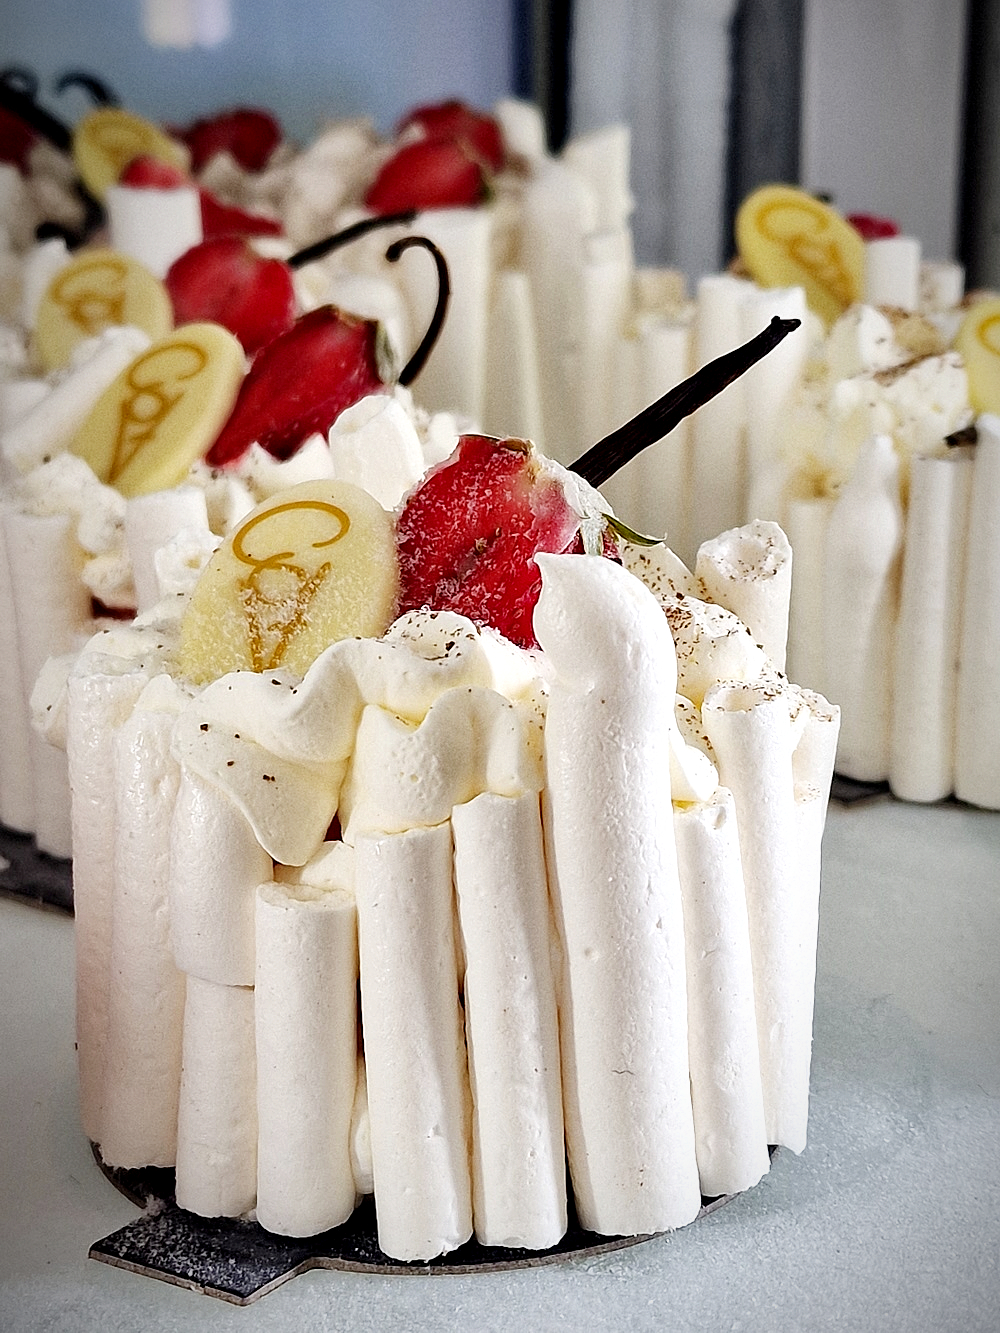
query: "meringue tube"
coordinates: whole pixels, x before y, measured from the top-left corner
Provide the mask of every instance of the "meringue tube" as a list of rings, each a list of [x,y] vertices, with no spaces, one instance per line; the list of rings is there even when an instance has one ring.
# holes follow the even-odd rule
[[[743,378],[746,409],[747,492],[745,516],[747,520],[781,518],[765,488],[774,468],[779,423],[790,407],[792,396],[799,386],[809,351],[810,337],[806,296],[802,286],[750,292],[742,304],[742,340],[752,338],[767,326],[773,316],[801,321],[799,327],[768,354],[748,370]]]
[[[179,768],[170,755],[170,738],[177,705],[170,706],[170,695],[176,688],[166,676],[155,681],[114,736],[114,865],[108,983],[108,1013],[104,1065],[100,1147],[104,1163],[123,1168],[175,1165],[185,981],[175,963],[169,937],[169,811],[179,784]],[[153,691],[164,691],[163,706],[158,705]]]
[[[899,560],[903,537],[903,521],[899,493],[899,461],[889,435],[876,435],[862,444],[854,470],[831,509],[826,539],[823,594],[824,644],[826,667],[824,689],[843,709],[837,771],[857,781],[883,781],[888,777],[892,682],[893,640],[898,599]]]
[[[8,509],[3,512],[3,529],[15,608],[23,697],[21,706],[26,718],[30,715],[30,696],[35,680],[48,658],[72,651],[81,632],[90,622],[91,598],[79,579],[80,560],[73,532],[73,520],[67,515],[35,515]],[[31,782],[33,791],[35,840],[40,850],[61,858],[71,855],[70,800],[66,756],[35,732],[29,734],[30,770],[23,777]]]
[[[257,1219],[264,1228],[284,1236],[316,1235],[344,1222],[354,1210],[356,1194],[351,1162],[350,1135],[357,1076],[357,933],[354,895],[345,889],[271,882],[258,887],[256,897],[256,967],[255,1000],[258,1132]]]
[[[769,1144],[783,1144],[798,1154],[805,1146],[811,1047],[812,996],[816,943],[803,911],[799,835],[792,761],[793,742],[789,694],[773,682],[757,685],[720,683],[708,691],[702,706],[702,719],[718,765],[720,782],[733,792],[745,879],[767,1139]]]
[[[115,803],[108,800],[108,775],[114,771],[114,732],[127,718],[148,679],[142,673],[105,674],[94,672],[69,676],[67,716],[67,764],[72,791],[74,931],[76,983],[76,1031],[81,1117],[84,1132],[93,1143],[103,1138],[104,1061],[108,1022],[114,874]]]
[[[470,1165],[470,1112],[467,1062],[459,997],[454,918],[451,828],[447,824],[390,835],[368,835],[357,838],[355,868],[359,937],[362,1019],[379,1247],[388,1255],[399,1260],[426,1260],[455,1249],[469,1239],[473,1231]]]
[[[722,787],[708,803],[675,807],[674,822],[685,926],[691,1084],[697,1155],[702,1194],[709,1198],[753,1187],[770,1168],[765,1127],[748,920],[735,806],[731,792]]]
[[[745,448],[746,391],[740,378],[700,407],[692,417],[692,491],[698,499],[702,531],[720,532],[739,525],[744,516],[747,477]],[[694,361],[697,369],[741,344],[743,327],[742,306],[754,285],[729,273],[704,276],[698,283],[694,341]]]
[[[688,550],[691,452],[691,423],[686,417],[670,433],[669,437],[636,456],[622,471],[633,482],[634,504],[635,525],[640,532],[666,535],[673,550],[683,555]],[[691,334],[686,324],[648,317],[640,319],[635,373],[636,391],[633,410],[637,413],[686,379],[689,373]]]
[[[684,935],[672,816],[670,775],[676,664],[669,627],[654,596],[624,568],[600,557],[539,554],[543,588],[534,614],[534,629],[553,671],[545,724],[546,791],[543,811],[551,889],[562,948],[560,1010],[566,1140],[575,1199],[582,1226],[600,1234],[645,1234],[685,1225],[701,1206],[688,1068]]]
[[[920,297],[921,245],[917,238],[900,235],[866,241],[864,255],[864,300],[868,305],[894,308],[912,312],[919,308]]]
[[[155,553],[184,528],[193,528],[199,531],[207,531],[209,527],[205,491],[193,486],[181,486],[168,490],[162,490],[129,499],[126,504],[124,531],[136,593],[136,610],[141,613],[151,608],[160,598],[160,590],[155,568]]]
[[[756,519],[742,527],[728,531],[701,545],[696,559],[695,574],[701,584],[706,599],[729,610],[742,621],[779,671],[785,669],[792,577],[792,547],[778,523]]]
[[[181,1074],[177,1125],[176,1200],[179,1207],[206,1217],[238,1217],[248,1212],[255,1205],[257,1148],[256,1069],[253,987],[221,985],[195,976],[187,976]]]
[[[493,217],[490,208],[452,208],[433,210],[419,214],[413,229],[431,240],[445,257],[452,286],[447,318],[419,380],[420,402],[432,410],[457,410],[476,422],[482,419],[485,389],[487,332],[490,294],[490,247]],[[425,256],[419,255],[405,266],[402,277],[414,312],[412,323],[415,328],[427,328],[438,295],[438,278]]]
[[[247,818],[218,790],[184,767],[173,814],[171,833],[170,911],[173,948],[177,964],[184,972],[221,985],[253,987],[255,971],[255,894],[257,886],[272,879],[273,862],[260,846]]]
[[[107,330],[78,353],[69,367],[42,398],[0,434],[0,454],[18,471],[24,473],[40,465],[48,458],[69,448],[80,426],[102,395],[133,360],[150,347],[151,340],[148,335],[133,327],[117,327]]]
[[[25,692],[22,677],[13,582],[3,534],[7,505],[0,505],[0,619],[6,628],[0,639],[0,823],[15,831],[30,833],[34,827],[34,796],[32,784],[26,779],[30,772],[31,728],[25,706]]]
[[[785,508],[783,526],[794,554],[794,566],[790,592],[786,670],[789,678],[821,691],[826,690],[825,673],[823,593],[826,537],[833,501],[825,497],[790,499]]]
[[[197,188],[184,186],[166,189],[112,185],[105,196],[110,242],[113,248],[143,263],[158,278],[164,278],[172,263],[189,249],[203,240],[200,194]]]
[[[484,394],[483,421],[487,433],[531,439],[541,450],[545,448],[536,321],[530,285],[526,273],[508,268],[500,271],[495,277],[487,344],[487,374]]]
[[[556,996],[549,951],[549,903],[538,796],[533,791],[516,799],[485,793],[452,811],[456,886],[465,968],[466,1033],[473,1106],[472,1161],[475,1235],[481,1244],[546,1250],[562,1239],[567,1223],[562,1105]]]
[[[963,607],[957,703],[955,794],[961,799],[989,809],[1000,809],[1000,769],[996,742],[1000,729],[1000,700],[995,686],[997,663],[1000,659],[1000,531],[995,518],[1000,509],[1000,416],[990,413],[979,417],[968,531],[968,550]]]
[[[894,794],[904,800],[930,802],[946,798],[954,789],[956,698],[963,582],[965,578],[969,508],[974,462],[967,450],[952,450],[944,457],[915,455],[911,460],[910,487],[895,646],[889,779]]]

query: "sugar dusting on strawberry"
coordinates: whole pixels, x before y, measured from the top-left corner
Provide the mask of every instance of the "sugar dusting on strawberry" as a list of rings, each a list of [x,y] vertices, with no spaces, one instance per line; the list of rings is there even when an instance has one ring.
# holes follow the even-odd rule
[[[536,646],[531,616],[541,588],[541,576],[533,557],[539,552],[565,553],[578,544],[582,517],[569,502],[564,482],[555,466],[542,459],[527,441],[466,434],[449,460],[432,469],[406,500],[397,523],[402,612],[425,606],[462,613],[477,623],[489,625],[523,648]]]

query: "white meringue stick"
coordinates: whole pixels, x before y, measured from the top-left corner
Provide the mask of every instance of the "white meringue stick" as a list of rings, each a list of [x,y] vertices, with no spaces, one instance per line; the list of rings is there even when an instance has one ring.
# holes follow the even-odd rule
[[[507,267],[495,276],[489,319],[487,350],[487,369],[483,410],[483,429],[500,436],[511,436],[533,440],[543,451],[545,447],[537,330],[530,284],[525,273]]]
[[[792,576],[792,548],[785,533],[776,522],[756,519],[742,527],[725,532],[701,545],[698,551],[695,569],[706,599],[732,612],[742,621],[779,671],[785,668]]]
[[[743,339],[750,339],[762,331],[773,317],[800,320],[800,325],[766,356],[749,369],[742,378],[746,417],[747,498],[744,518],[780,520],[781,514],[775,511],[770,475],[775,462],[778,424],[789,408],[792,396],[799,386],[809,350],[809,319],[804,289],[799,286],[781,289],[755,290],[747,295],[742,305]]]
[[[485,389],[487,335],[490,294],[490,251],[492,216],[490,208],[436,209],[420,214],[413,225],[413,232],[427,237],[444,253],[450,276],[451,294],[446,321],[419,380],[420,403],[432,410],[457,410],[476,422],[482,420]],[[428,326],[437,296],[436,270],[426,253],[404,256],[402,280],[406,285],[413,314],[413,327],[420,331]]]
[[[629,232],[624,228],[615,232],[599,232],[584,238],[579,296],[581,308],[572,405],[575,413],[574,429],[578,439],[601,438],[629,419],[630,403],[617,399],[616,351],[628,308],[633,264]]]
[[[685,417],[665,439],[636,456],[623,471],[635,477],[636,506],[629,523],[640,532],[653,535],[664,533],[673,549],[683,557],[689,549],[691,442],[690,421]],[[690,372],[691,330],[687,324],[648,316],[639,318],[636,395],[631,411],[636,414],[683,381]]]
[[[872,306],[891,307],[911,312],[918,310],[920,299],[921,245],[917,238],[900,235],[869,240],[864,246],[864,302]]]
[[[473,1234],[470,1161],[470,1100],[457,971],[454,920],[451,828],[445,824],[400,834],[359,837],[356,848],[355,875],[358,911],[362,1021],[379,1246],[388,1256],[403,1260],[426,1260],[459,1247]]]
[[[0,639],[0,823],[13,830],[28,833],[34,829],[34,791],[29,779],[30,769],[31,726],[24,702],[25,693],[21,672],[21,658],[17,630],[16,607],[10,566],[3,534],[7,505],[0,505],[0,620],[6,629]]]
[[[473,1106],[472,1165],[475,1234],[481,1244],[545,1250],[560,1241],[567,1226],[564,1145],[556,994],[550,957],[550,913],[538,796],[532,792],[516,799],[485,793],[454,809],[452,817],[457,898],[465,960],[466,1032]]]
[[[953,450],[945,457],[913,455],[910,466],[910,487],[895,646],[889,779],[894,794],[904,800],[931,802],[946,798],[954,789],[956,703],[963,582],[965,577],[970,495],[974,463],[967,450]]]
[[[184,186],[166,189],[113,185],[106,192],[105,198],[111,247],[143,263],[159,279],[164,278],[173,261],[203,239],[200,197],[197,188]]]
[[[892,664],[903,526],[899,486],[899,462],[890,435],[875,435],[861,446],[854,471],[831,508],[826,538],[823,593],[824,647],[826,662],[824,690],[843,709],[837,771],[858,781],[882,781],[888,777],[890,724],[892,705]]]
[[[170,909],[172,944],[177,965],[186,973],[229,986],[253,986],[255,970],[255,893],[258,885],[273,878],[273,862],[259,844],[248,821],[226,795],[184,767],[171,822]]]
[[[996,689],[997,665],[1000,660],[1000,525],[996,522],[1000,507],[1000,416],[986,413],[979,418],[970,509],[957,694],[956,766],[955,793],[961,799],[989,809],[1000,809],[1000,762],[996,740],[1000,732],[1000,693]]]
[[[697,529],[688,533],[689,544],[699,541],[704,535],[723,531],[739,524],[745,515],[747,479],[745,434],[746,420],[746,397],[742,380],[736,380],[691,416],[693,502],[690,511],[698,516]],[[727,273],[704,276],[698,284],[694,339],[694,369],[699,368],[743,342],[742,304],[754,285]]]
[[[108,799],[109,776],[114,772],[114,730],[127,719],[148,678],[142,673],[107,674],[95,673],[68,677],[67,760],[72,793],[74,930],[76,969],[76,1033],[82,1125],[91,1142],[100,1142],[103,1136],[104,1062],[108,1023],[116,822],[114,801]]]
[[[225,986],[190,975],[186,982],[182,1063],[177,1130],[176,1199],[178,1206],[205,1217],[237,1217],[254,1208],[256,1193],[257,1136],[254,995],[253,987]]]
[[[80,426],[98,399],[125,367],[150,346],[150,337],[136,327],[113,327],[82,346],[72,360],[70,368],[37,403],[0,434],[0,451],[6,461],[22,474],[40,465],[48,458],[69,448]]]
[[[827,497],[806,499],[789,499],[784,512],[784,528],[794,555],[794,565],[790,590],[788,636],[785,669],[789,678],[821,691],[825,689],[826,656],[823,648],[824,632],[823,598],[826,536],[833,501]]]
[[[622,567],[596,556],[538,555],[543,587],[534,616],[535,632],[554,669],[545,723],[546,790],[543,811],[549,874],[564,961],[559,985],[565,1128],[576,1205],[583,1226],[601,1234],[640,1234],[680,1227],[697,1216],[700,1198],[689,1082],[683,922],[673,830],[670,776],[676,665],[670,630],[654,596]]]
[[[789,694],[774,682],[757,685],[719,683],[707,692],[701,716],[718,765],[721,784],[733,791],[746,890],[767,1140],[771,1144],[782,1144],[799,1153],[805,1147],[811,1046],[812,1002],[816,941],[803,910],[799,836],[792,762],[793,739]]]
[[[580,323],[579,271],[583,261],[583,238],[597,228],[598,204],[591,186],[561,162],[548,159],[537,167],[522,196],[522,259],[530,281],[537,324],[546,447],[550,456],[568,465],[578,455],[579,441],[573,429],[576,421],[572,396],[577,333]]]
[[[701,1193],[708,1197],[741,1191],[754,1186],[769,1169],[746,899],[734,800],[729,791],[721,787],[708,803],[675,807],[674,820],[685,929],[691,1089]]]
[[[191,528],[201,532],[207,531],[209,524],[204,490],[191,486],[181,486],[129,499],[126,504],[124,530],[136,593],[136,610],[141,613],[149,609],[160,599],[161,593],[155,566],[155,553],[183,529]]]
[[[327,889],[273,882],[259,886],[256,897],[257,968],[255,989],[258,1124],[257,1219],[266,1230],[289,1236],[314,1235],[341,1224],[352,1214],[356,1200],[350,1140],[357,1071],[357,921],[354,895],[342,888]]]
[[[91,606],[89,594],[80,581],[81,556],[73,535],[71,518],[66,515],[37,516],[8,508],[2,517],[15,609],[25,718],[29,717],[31,689],[47,658],[73,650],[79,635],[89,624]],[[32,731],[29,741],[30,773],[24,775],[33,787],[35,838],[40,849],[54,856],[67,857],[71,854],[69,790],[65,755]]]
[[[115,733],[113,779],[115,812],[114,865],[103,1103],[100,1146],[104,1162],[118,1167],[171,1166],[175,1163],[184,1003],[184,976],[175,965],[169,937],[169,815],[179,783],[179,770],[169,751],[175,711],[141,703]],[[143,698],[155,705],[151,691],[173,683],[161,677]]]

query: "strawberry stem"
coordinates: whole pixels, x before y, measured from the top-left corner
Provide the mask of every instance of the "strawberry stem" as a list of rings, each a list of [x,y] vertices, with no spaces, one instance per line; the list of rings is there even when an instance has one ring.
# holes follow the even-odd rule
[[[421,342],[398,377],[398,382],[406,387],[414,380],[423,368],[439,336],[444,323],[450,298],[450,279],[446,259],[439,249],[428,237],[416,235],[402,238],[392,243],[386,252],[386,258],[391,262],[396,262],[407,249],[418,247],[426,249],[431,255],[436,265],[438,280],[438,294],[436,306],[431,320]]]
[[[403,212],[364,219],[304,248],[291,256],[286,262],[293,269],[298,269],[309,263],[316,261],[376,229],[397,225],[409,226],[417,216],[415,209]]]
[[[797,319],[785,319],[775,316],[768,327],[750,341],[712,361],[592,447],[573,464],[571,469],[598,488],[641,451],[663,438],[682,420],[715,396],[776,347],[801,321]]]

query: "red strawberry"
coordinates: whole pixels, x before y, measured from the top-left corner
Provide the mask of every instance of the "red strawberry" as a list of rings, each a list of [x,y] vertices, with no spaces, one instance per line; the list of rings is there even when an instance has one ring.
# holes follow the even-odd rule
[[[206,238],[230,235],[283,235],[283,226],[278,220],[258,214],[252,214],[238,207],[224,204],[208,191],[199,188],[203,233]]]
[[[175,261],[166,274],[165,283],[173,305],[176,324],[209,320],[223,325],[239,339],[248,355],[252,355],[267,343],[292,327],[295,315],[295,300],[290,267],[280,260],[263,258],[242,236],[214,236],[188,250]]]
[[[179,134],[190,150],[193,171],[198,172],[217,153],[227,151],[246,171],[259,172],[265,167],[282,138],[281,126],[270,112],[259,108],[238,107],[198,120]]]
[[[564,482],[553,466],[546,464],[527,441],[465,435],[450,458],[429,472],[407,499],[396,526],[401,585],[400,612],[426,606],[458,612],[481,624],[488,624],[522,647],[536,646],[531,617],[541,586],[541,574],[533,558],[538,551],[559,553],[580,549],[580,516],[566,498]]]
[[[276,457],[288,458],[311,433],[325,433],[342,411],[365,396],[383,389],[386,381],[380,373],[380,363],[384,360],[379,323],[351,316],[327,304],[299,318],[290,329],[263,347],[257,354],[242,385],[232,413],[206,457],[210,466],[223,466],[238,460],[255,440]]]
[[[865,240],[882,239],[898,235],[900,230],[899,226],[894,220],[869,213],[861,213],[848,214],[846,220],[859,232]]]
[[[36,132],[18,116],[7,108],[0,106],[0,162],[16,166],[23,175],[28,175],[30,151],[39,138]]]
[[[400,134],[414,126],[419,128],[425,140],[436,142],[449,140],[463,144],[472,156],[484,163],[494,173],[502,168],[505,158],[505,147],[500,126],[495,118],[455,98],[440,103],[425,105],[413,109],[399,123],[396,132]]]
[[[401,146],[384,164],[365,195],[365,205],[375,214],[389,214],[411,209],[421,210],[450,207],[472,206],[482,202],[487,194],[487,180],[482,167],[461,144],[451,141],[422,140]]]
[[[120,173],[118,183],[132,188],[171,189],[190,187],[193,183],[188,175],[178,167],[148,154],[142,154],[130,160]]]
[[[224,204],[210,192],[196,185],[192,178],[176,167],[149,155],[142,155],[128,162],[119,177],[119,184],[139,188],[171,189],[185,187],[198,188],[203,233],[206,238],[227,235],[281,235],[284,231],[279,221],[256,214],[251,214],[237,207]]]

